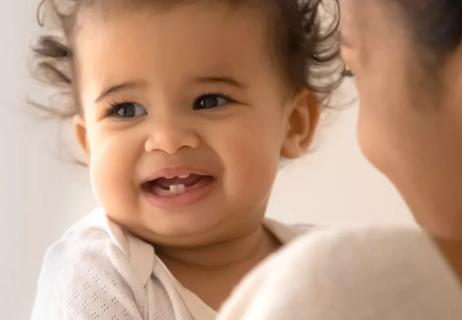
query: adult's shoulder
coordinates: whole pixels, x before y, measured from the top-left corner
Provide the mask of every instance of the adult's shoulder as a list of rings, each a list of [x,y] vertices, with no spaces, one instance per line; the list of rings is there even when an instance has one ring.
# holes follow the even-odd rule
[[[224,310],[225,315],[238,311],[242,319],[279,319],[283,317],[293,319],[377,319],[454,319],[455,314],[462,315],[462,294],[458,282],[446,263],[427,236],[417,229],[390,227],[369,227],[349,229],[326,229],[305,235],[275,255],[244,281],[242,287],[237,290]],[[249,301],[245,301],[239,296],[256,297]],[[222,319],[232,319],[227,316]]]

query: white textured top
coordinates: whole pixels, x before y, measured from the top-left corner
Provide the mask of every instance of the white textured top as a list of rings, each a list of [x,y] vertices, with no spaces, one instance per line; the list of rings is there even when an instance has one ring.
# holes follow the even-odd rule
[[[391,228],[367,228],[351,230],[327,230],[304,236],[274,255],[246,277],[220,312],[219,320],[279,320],[284,319],[299,320],[462,320],[462,289],[456,277],[428,237],[418,230]]]
[[[68,230],[62,238],[52,245],[45,256],[39,280],[37,293],[32,315],[33,320],[75,319],[82,320],[98,319],[103,320],[136,320],[140,319],[153,320],[184,320],[193,319],[208,320],[216,318],[216,313],[197,296],[179,283],[156,254],[152,245],[130,234],[107,218],[102,209],[98,208]],[[290,227],[271,220],[266,220],[265,225],[281,242],[286,243],[308,229],[300,226]]]

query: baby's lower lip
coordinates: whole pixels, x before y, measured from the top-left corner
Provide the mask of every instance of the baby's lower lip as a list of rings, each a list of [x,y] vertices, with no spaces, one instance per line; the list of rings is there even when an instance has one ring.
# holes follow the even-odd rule
[[[185,207],[192,205],[206,198],[212,190],[215,184],[216,179],[210,176],[203,176],[198,182],[191,186],[185,187],[184,192],[179,194],[173,193],[169,190],[164,189],[154,184],[149,187],[142,187],[143,195],[145,196],[149,203],[158,208],[171,209]]]

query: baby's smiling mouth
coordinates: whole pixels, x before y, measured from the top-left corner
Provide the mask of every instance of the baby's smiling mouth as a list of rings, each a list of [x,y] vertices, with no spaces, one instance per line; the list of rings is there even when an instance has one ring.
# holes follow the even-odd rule
[[[161,177],[148,181],[144,182],[141,187],[144,191],[149,193],[154,196],[163,198],[179,196],[195,189],[198,187],[206,185],[211,183],[214,179],[212,176],[196,174],[185,174],[177,176],[169,177]]]

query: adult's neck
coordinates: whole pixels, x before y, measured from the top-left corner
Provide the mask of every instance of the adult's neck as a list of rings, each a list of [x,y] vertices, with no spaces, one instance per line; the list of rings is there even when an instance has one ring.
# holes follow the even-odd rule
[[[450,240],[442,239],[434,236],[434,240],[440,250],[445,257],[455,273],[458,278],[460,283],[462,283],[462,240]]]

